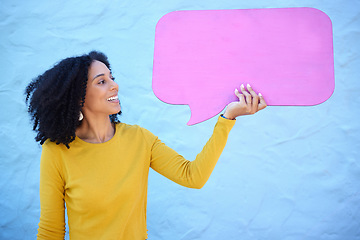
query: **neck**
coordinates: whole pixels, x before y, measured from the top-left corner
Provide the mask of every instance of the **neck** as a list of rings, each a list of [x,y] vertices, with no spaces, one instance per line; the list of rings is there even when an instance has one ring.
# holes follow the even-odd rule
[[[76,135],[81,139],[87,142],[94,143],[102,143],[108,141],[114,136],[115,132],[115,128],[111,122],[109,116],[106,115],[102,116],[88,116],[91,114],[85,114],[84,112],[84,118],[81,123],[81,124],[76,130]]]

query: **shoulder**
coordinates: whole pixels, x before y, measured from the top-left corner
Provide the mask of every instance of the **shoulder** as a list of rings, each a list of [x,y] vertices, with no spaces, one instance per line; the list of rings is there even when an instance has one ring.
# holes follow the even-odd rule
[[[47,139],[42,146],[42,150],[40,164],[41,168],[44,168],[48,170],[52,169],[56,169],[56,171],[60,171],[62,168],[62,158],[64,151],[68,150],[64,144],[57,144]]]
[[[51,161],[61,161],[59,160],[63,158],[63,156],[67,155],[67,154],[71,148],[71,142],[70,145],[70,149],[69,149],[63,144],[56,144],[56,142],[51,141],[48,139],[42,144],[42,148],[41,159],[45,161],[47,159],[51,159]]]
[[[151,134],[151,132],[144,128],[138,125],[134,125],[123,123],[116,123],[116,131],[122,132],[126,132],[137,133],[137,132],[142,133]]]
[[[65,145],[63,144],[57,144],[49,139],[47,139],[42,145],[42,151],[45,152],[43,151],[53,152],[62,151],[63,149],[67,149]]]
[[[134,139],[135,138],[143,138],[147,141],[153,142],[157,137],[152,133],[148,130],[138,125],[132,125],[124,123],[117,123],[116,126],[116,130],[119,134],[120,136],[129,135]]]

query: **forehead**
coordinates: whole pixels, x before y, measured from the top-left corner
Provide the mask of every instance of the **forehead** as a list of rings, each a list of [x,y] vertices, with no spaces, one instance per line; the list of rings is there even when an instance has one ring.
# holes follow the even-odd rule
[[[105,74],[110,72],[110,71],[105,64],[99,61],[95,60],[91,63],[88,73],[89,77],[93,77],[97,75],[98,74],[104,73]]]

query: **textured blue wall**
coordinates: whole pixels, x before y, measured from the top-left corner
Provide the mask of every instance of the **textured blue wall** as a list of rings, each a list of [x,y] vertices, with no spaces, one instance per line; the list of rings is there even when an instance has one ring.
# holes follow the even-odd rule
[[[360,239],[360,107],[360,1],[260,0],[256,1],[220,0],[176,0],[78,1],[2,0],[0,4],[0,108],[0,239],[34,239],[39,219],[39,161],[41,149],[35,141],[24,102],[23,91],[30,80],[50,67],[60,59],[98,49],[108,54],[120,86],[123,113],[122,121],[143,126],[157,135],[165,142],[189,159],[194,158],[210,135],[217,118],[190,127],[186,125],[190,112],[187,106],[174,106],[163,103],[154,96],[151,87],[155,25],[164,14],[176,10],[234,9],[296,7],[312,7],[320,9],[330,16],[333,22],[336,88],[332,97],[324,103],[314,107],[271,107],[253,116],[239,118],[230,135],[228,143],[209,181],[202,190],[193,190],[179,186],[151,170],[149,181],[148,206],[148,226],[150,239],[157,240],[185,239],[300,240],[351,240]]]

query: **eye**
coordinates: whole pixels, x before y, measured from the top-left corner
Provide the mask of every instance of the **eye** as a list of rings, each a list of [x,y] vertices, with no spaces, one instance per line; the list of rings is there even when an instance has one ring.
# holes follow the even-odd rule
[[[99,84],[104,84],[105,82],[105,80],[102,80],[97,83]]]
[[[114,82],[115,81],[115,77],[111,76],[111,78]]]

